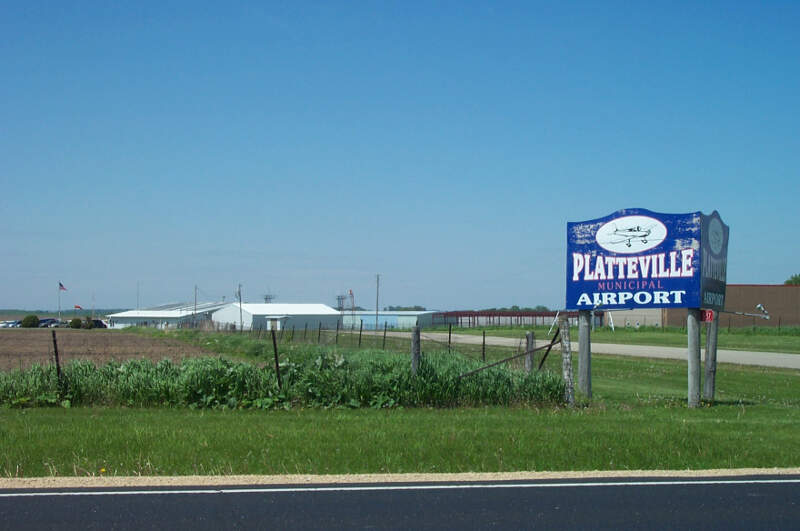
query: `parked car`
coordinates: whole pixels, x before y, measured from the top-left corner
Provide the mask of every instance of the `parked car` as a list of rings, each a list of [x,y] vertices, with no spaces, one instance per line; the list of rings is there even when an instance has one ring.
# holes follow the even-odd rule
[[[92,320],[93,324],[93,328],[108,328],[107,324],[102,320],[98,319],[94,319]]]
[[[43,319],[40,319],[39,324],[39,328],[48,328],[53,326],[57,326],[58,322],[58,320],[53,318],[47,318]]]

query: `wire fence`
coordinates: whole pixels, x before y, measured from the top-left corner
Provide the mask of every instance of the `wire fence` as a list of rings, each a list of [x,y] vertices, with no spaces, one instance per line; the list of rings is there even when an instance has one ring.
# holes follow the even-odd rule
[[[276,345],[309,344],[346,349],[376,350],[404,354],[409,354],[412,346],[411,331],[399,331],[387,329],[377,331],[352,328],[328,328],[321,325],[315,327],[309,326],[288,328],[275,331]],[[523,370],[525,366],[525,358],[519,356],[526,351],[525,339],[519,339],[514,347],[487,344],[484,337],[477,336],[469,343],[450,341],[440,333],[427,333],[423,329],[420,334],[421,353],[445,353],[470,359],[489,363],[512,358],[506,364],[511,370]],[[271,340],[272,330],[266,329],[258,329],[241,332],[253,338],[263,340]],[[534,368],[538,366],[540,359],[545,355],[544,351],[536,351],[534,355]]]

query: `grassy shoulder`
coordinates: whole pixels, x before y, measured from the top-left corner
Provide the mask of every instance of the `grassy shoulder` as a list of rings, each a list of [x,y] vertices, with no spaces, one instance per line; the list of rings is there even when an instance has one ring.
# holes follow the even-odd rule
[[[718,348],[723,349],[766,352],[776,352],[800,354],[800,328],[796,327],[779,329],[763,327],[732,329],[720,327],[718,337]],[[607,327],[598,327],[592,333],[591,342],[640,345],[686,347],[687,343],[686,330],[678,328],[670,328],[640,327],[640,329],[619,327],[613,331]],[[454,328],[452,333],[478,335],[486,331],[487,336],[509,337],[523,339],[527,331],[533,330],[539,338],[547,337],[548,327],[537,326],[533,327],[512,327]],[[701,328],[703,346],[705,343],[705,327]],[[448,331],[440,327],[426,331]],[[574,337],[577,337],[577,328],[573,328]]]
[[[800,380],[799,371],[721,365],[717,375],[718,403],[693,410],[686,408],[686,363],[667,360],[632,359],[599,355],[593,358],[594,399],[574,409],[559,407],[406,408],[382,409],[296,409],[281,411],[106,408],[69,408],[4,409],[0,414],[0,474],[7,476],[93,475],[282,474],[306,474],[566,470],[687,469],[800,466],[800,458],[794,449],[800,433],[800,398],[795,391]],[[556,369],[560,361],[556,355],[547,364]]]

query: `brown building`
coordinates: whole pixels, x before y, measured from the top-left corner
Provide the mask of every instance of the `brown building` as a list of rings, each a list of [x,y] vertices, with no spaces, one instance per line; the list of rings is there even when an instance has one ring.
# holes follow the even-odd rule
[[[800,286],[791,285],[727,284],[725,310],[720,317],[720,327],[768,326],[800,326]],[[687,309],[663,309],[663,321],[665,326],[686,327]],[[728,312],[740,312],[758,314],[762,313],[756,307],[759,303],[768,311],[770,316],[769,320],[748,316],[736,315]]]

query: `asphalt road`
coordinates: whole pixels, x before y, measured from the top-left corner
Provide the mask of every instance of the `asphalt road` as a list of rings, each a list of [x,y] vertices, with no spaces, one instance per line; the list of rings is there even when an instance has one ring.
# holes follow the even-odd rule
[[[520,483],[379,484],[311,486],[183,487],[178,489],[23,491],[0,491],[0,529],[190,529],[194,531],[215,529],[518,529],[537,527],[551,529],[796,529],[800,521],[800,475],[745,478],[564,480]]]
[[[743,351],[718,349],[717,354],[718,363],[727,363],[785,368],[800,369],[800,355],[768,352]],[[687,348],[652,346],[612,344],[594,342],[592,346],[592,353],[610,354],[639,357],[676,359],[687,360]],[[487,345],[515,348],[520,344],[520,339],[486,336]],[[483,336],[467,334],[452,334],[452,341],[456,343],[473,344],[481,344]],[[447,333],[421,331],[422,337],[446,343],[448,338]],[[575,337],[572,343],[573,352],[578,350],[578,341]],[[406,337],[410,337],[410,333],[404,332],[390,333]],[[543,340],[537,340],[535,345],[540,346],[548,344]],[[703,348],[702,357],[705,353]]]

